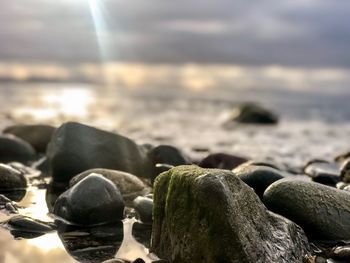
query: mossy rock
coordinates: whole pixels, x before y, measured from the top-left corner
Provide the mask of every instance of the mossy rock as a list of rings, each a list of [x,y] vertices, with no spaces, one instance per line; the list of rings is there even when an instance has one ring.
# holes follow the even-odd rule
[[[244,183],[230,171],[214,169],[204,169],[194,166],[178,166],[160,175],[155,181],[154,199],[152,243],[151,251],[160,257],[175,263],[198,262],[216,263],[221,262],[245,263],[252,262],[302,262],[303,256],[308,253],[308,245],[307,240],[302,229],[290,221],[268,211],[251,188]]]

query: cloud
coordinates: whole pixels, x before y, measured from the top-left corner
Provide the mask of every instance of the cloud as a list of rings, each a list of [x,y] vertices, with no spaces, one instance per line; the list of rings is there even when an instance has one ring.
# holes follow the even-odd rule
[[[88,1],[78,0],[74,1],[22,0],[15,1],[3,0],[0,4],[0,35],[1,39],[0,60],[60,62],[65,63],[98,62],[102,60],[150,63],[193,63],[236,64],[250,66],[280,65],[296,67],[350,67],[350,55],[348,49],[350,38],[350,30],[348,26],[348,18],[350,14],[350,2],[345,1],[309,0],[288,0],[284,1],[272,0],[253,1],[231,0],[207,0],[173,1],[153,0],[145,1],[97,0],[96,11],[103,15],[93,21]],[[102,32],[96,35],[96,28]]]

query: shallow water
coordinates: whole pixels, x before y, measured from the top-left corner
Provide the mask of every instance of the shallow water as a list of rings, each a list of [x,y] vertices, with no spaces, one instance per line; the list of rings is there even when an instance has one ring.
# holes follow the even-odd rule
[[[102,128],[116,131],[133,139],[139,143],[170,144],[178,147],[193,159],[199,159],[211,152],[225,152],[244,156],[258,160],[269,160],[285,166],[300,167],[312,158],[332,159],[336,155],[349,150],[348,139],[350,135],[350,106],[348,102],[350,98],[346,91],[337,94],[323,93],[314,93],[268,90],[263,92],[254,90],[238,91],[223,91],[219,93],[212,91],[193,92],[181,90],[126,90],[119,88],[98,87],[89,85],[67,84],[15,84],[3,83],[1,87],[0,110],[1,127],[17,122],[31,123],[42,122],[56,125],[69,120],[76,120]],[[60,238],[54,233],[28,240],[14,240],[7,230],[0,229],[0,263],[31,262],[53,262],[76,262],[64,248]],[[226,128],[222,125],[226,115],[234,105],[244,101],[258,101],[279,113],[281,120],[277,126],[234,125]],[[26,197],[19,203],[26,209],[21,209],[19,213],[46,221],[54,220],[48,215],[45,199],[45,190],[32,187],[27,190]],[[146,259],[147,250],[133,239],[130,234],[124,233],[125,241],[117,253],[118,257],[132,260],[140,256]],[[130,222],[126,222],[124,231],[129,231]],[[8,218],[0,212],[0,221]]]

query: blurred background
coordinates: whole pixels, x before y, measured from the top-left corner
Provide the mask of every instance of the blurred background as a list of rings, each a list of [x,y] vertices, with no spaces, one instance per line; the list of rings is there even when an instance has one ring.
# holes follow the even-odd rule
[[[350,54],[348,50],[350,45],[350,2],[319,0],[271,0],[251,1],[229,0],[184,0],[173,1],[151,0],[146,1],[94,0],[0,0],[0,129],[12,123],[45,123],[57,126],[65,121],[74,120],[119,132],[141,143],[166,144],[175,145],[193,158],[201,158],[210,152],[223,152],[241,155],[261,160],[272,160],[285,165],[300,165],[313,158],[330,158],[348,148],[350,109]],[[46,240],[37,242],[11,242],[8,233],[1,233],[0,248],[0,262],[28,262],[31,254],[34,262],[47,262],[48,255],[57,255],[57,262],[71,262],[61,244]],[[227,129],[222,124],[232,108],[243,102],[258,102],[279,115],[280,123],[274,126],[234,126]]]

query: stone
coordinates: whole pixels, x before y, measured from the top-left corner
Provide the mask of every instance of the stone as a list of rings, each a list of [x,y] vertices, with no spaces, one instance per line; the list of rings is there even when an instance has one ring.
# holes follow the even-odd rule
[[[350,240],[350,193],[335,188],[312,182],[288,179],[284,179],[276,182],[269,186],[264,193],[263,200],[268,209],[285,217],[300,225],[311,239],[332,241],[341,240]]]
[[[98,174],[90,174],[89,176],[83,179],[59,196],[55,203],[53,213],[57,216],[74,225],[79,225],[90,226],[115,222],[123,218],[124,208],[124,202],[121,194],[117,187],[109,180]]]
[[[233,109],[231,113],[227,122],[226,123],[232,122],[232,121],[240,123],[249,124],[277,124],[278,122],[278,115],[269,110],[257,104],[253,103],[246,103]]]
[[[340,176],[342,181],[346,183],[350,183],[350,158],[349,158],[345,160],[344,160],[340,168]]]
[[[23,174],[24,173],[22,173],[16,169],[15,169],[8,165],[2,164],[0,164],[0,191],[6,191],[21,190],[26,189],[27,185],[27,181]]]
[[[71,178],[80,173],[93,168],[103,168],[124,171],[135,175],[139,177],[143,177],[150,178],[153,174],[153,166],[147,157],[145,147],[140,147],[133,141],[121,135],[104,131],[78,123],[72,122],[68,122],[59,127],[53,135],[48,147],[47,154],[52,172],[53,180],[68,183]]]
[[[302,229],[292,222],[268,211],[251,188],[244,183],[230,171],[214,169],[204,169],[194,166],[180,166],[163,173],[156,179],[154,193],[153,228],[152,234],[151,251],[160,257],[174,263],[201,262],[207,263],[228,262],[236,263],[265,262],[302,262],[303,256],[309,253],[308,243]]]
[[[52,126],[48,125],[45,125],[37,124],[35,125],[15,125],[7,127],[4,131],[4,133],[6,133],[14,135],[29,143],[38,153],[45,153],[47,145],[51,139],[51,137],[56,128]]]
[[[327,161],[323,160],[315,160],[308,162],[304,168],[304,173],[312,178],[313,181],[316,182],[334,187],[339,181],[340,183],[340,178],[339,165],[336,163],[331,163]]]
[[[155,175],[151,178],[153,182],[154,181],[155,177],[161,173],[171,168],[168,167],[170,167],[182,165],[189,164],[189,162],[185,156],[176,148],[172,146],[168,145],[160,145],[158,146],[153,148],[149,150],[148,154],[148,158],[152,161],[154,169],[154,170],[153,174]]]
[[[49,233],[53,231],[54,230],[52,226],[49,223],[43,222],[39,220],[24,216],[18,215],[20,216],[15,216],[10,219],[7,223],[8,227],[10,227],[11,230],[15,230],[30,233]]]
[[[36,153],[32,146],[23,140],[12,135],[0,135],[0,162],[6,163],[11,162],[15,162],[28,163],[34,161],[36,157]]]
[[[140,216],[140,220],[144,223],[152,223],[153,202],[153,200],[149,198],[140,196],[133,201],[133,206],[139,215]]]
[[[92,173],[99,174],[113,182],[118,189],[121,193],[125,201],[130,202],[138,196],[143,195],[150,193],[151,189],[141,180],[137,177],[131,174],[124,172],[115,170],[105,169],[100,169],[92,169],[85,171],[74,177],[70,180],[70,186],[74,185],[91,174]]]
[[[223,153],[217,153],[213,154],[210,154],[201,161],[198,165],[199,167],[206,168],[215,168],[222,169],[231,170],[244,163],[248,161],[246,158],[229,154]]]
[[[242,181],[254,189],[254,190],[259,197],[262,198],[263,194],[267,187],[276,181],[284,178],[282,171],[276,169],[268,166],[258,165],[247,163],[248,164],[243,164],[239,166],[235,169],[233,171]]]

